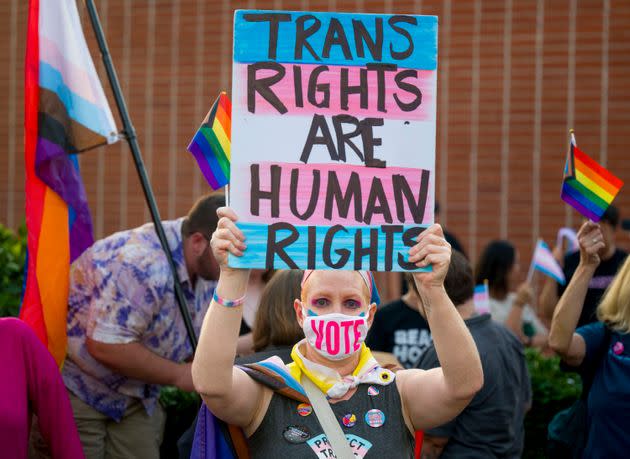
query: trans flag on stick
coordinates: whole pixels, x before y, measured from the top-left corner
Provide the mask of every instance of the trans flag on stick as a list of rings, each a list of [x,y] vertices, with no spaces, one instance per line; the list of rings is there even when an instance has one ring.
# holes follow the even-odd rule
[[[93,241],[92,224],[85,191],[78,167],[77,153],[118,141],[117,130],[106,98],[87,47],[75,2],[62,0],[31,0],[29,4],[25,69],[25,123],[26,211],[28,261],[27,261],[25,287],[20,318],[29,324],[61,366],[66,350],[66,323],[70,265]]]
[[[623,185],[622,181],[596,162],[577,147],[573,130],[571,130],[571,143],[564,170],[564,175],[561,198],[588,219],[598,222]]]
[[[475,286],[473,299],[475,308],[478,314],[484,314],[490,312],[490,301],[488,281],[486,280],[481,284]]]
[[[566,282],[564,272],[553,256],[553,255],[547,244],[541,239],[539,239],[536,246],[530,268],[528,277],[528,281],[530,281],[534,270],[537,270],[554,279],[563,286]]]
[[[230,100],[225,92],[221,92],[188,147],[188,151],[192,153],[198,164],[204,177],[214,191],[228,184],[230,180],[231,140],[231,104]]]

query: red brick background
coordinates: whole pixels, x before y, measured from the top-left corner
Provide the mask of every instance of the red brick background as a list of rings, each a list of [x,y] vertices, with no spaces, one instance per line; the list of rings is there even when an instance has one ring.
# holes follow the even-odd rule
[[[559,226],[579,224],[580,218],[558,198],[569,127],[575,127],[579,146],[625,181],[630,182],[630,163],[626,130],[630,120],[630,2],[626,0],[515,0],[317,1],[101,0],[96,2],[137,133],[162,217],[171,218],[184,214],[193,200],[207,189],[186,146],[219,89],[230,89],[231,29],[234,8],[267,8],[409,13],[439,16],[439,55],[437,160],[437,194],[442,206],[442,222],[461,239],[473,261],[489,239],[506,238],[517,244],[526,270],[532,248],[538,236],[551,243]],[[27,2],[23,0],[0,1],[0,97],[4,119],[0,123],[0,222],[14,228],[24,220],[23,124],[23,71]],[[86,153],[80,161],[90,201],[97,237],[146,222],[149,218],[126,143]],[[629,182],[615,202],[630,217]],[[95,52],[94,39],[83,4],[79,2],[87,39]],[[390,297],[395,291],[384,284],[384,297]],[[103,71],[98,53],[92,53],[98,69]]]

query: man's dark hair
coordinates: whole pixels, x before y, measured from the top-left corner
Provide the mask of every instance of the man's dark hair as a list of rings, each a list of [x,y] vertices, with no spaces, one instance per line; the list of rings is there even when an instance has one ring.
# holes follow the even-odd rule
[[[453,249],[448,271],[444,281],[444,289],[455,306],[459,306],[472,298],[474,294],[474,282],[472,269],[468,260],[461,252]]]
[[[476,284],[480,284],[487,280],[489,285],[490,290],[502,294],[508,292],[508,275],[515,261],[516,253],[514,246],[510,242],[503,240],[491,241],[483,252],[478,262],[475,276]]]
[[[459,250],[452,250],[451,258],[447,274],[444,281],[444,287],[447,294],[455,306],[459,306],[474,296],[474,286],[472,269],[468,260]],[[420,297],[412,274],[408,272],[404,274],[408,285],[417,296]]]
[[[182,223],[182,235],[186,238],[194,233],[199,232],[203,234],[209,239],[216,229],[218,222],[217,209],[221,207],[225,206],[225,198],[223,192],[213,192],[198,199],[192,207]]]
[[[606,210],[602,216],[600,221],[609,223],[615,229],[619,223],[620,219],[620,213],[617,207],[610,205]]]

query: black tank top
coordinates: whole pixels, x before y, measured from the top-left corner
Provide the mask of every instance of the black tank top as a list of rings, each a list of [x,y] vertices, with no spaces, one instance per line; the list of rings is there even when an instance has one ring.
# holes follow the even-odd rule
[[[404,421],[399,393],[395,382],[386,386],[361,384],[350,399],[330,405],[344,432],[355,457],[362,458],[414,458],[414,440]],[[301,416],[298,412],[299,405],[303,414],[309,412],[309,406],[305,407],[299,402],[274,393],[267,411],[260,426],[247,441],[252,459],[334,458],[329,444],[313,410],[306,416]],[[382,414],[386,420],[382,426],[373,427],[369,424],[378,425]],[[366,420],[368,412],[371,416]],[[374,389],[379,393],[374,395]]]

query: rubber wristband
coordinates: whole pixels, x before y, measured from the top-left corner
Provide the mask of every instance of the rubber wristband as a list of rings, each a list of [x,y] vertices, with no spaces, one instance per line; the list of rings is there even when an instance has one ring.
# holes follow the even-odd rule
[[[234,300],[230,300],[223,298],[217,294],[216,290],[215,289],[213,297],[213,301],[214,301],[220,305],[230,308],[239,306],[243,304],[245,300],[245,296],[242,297]]]

